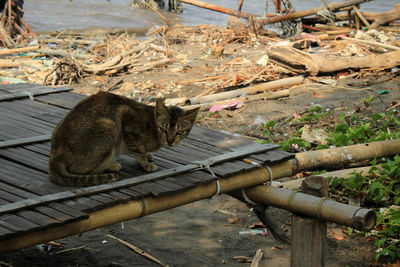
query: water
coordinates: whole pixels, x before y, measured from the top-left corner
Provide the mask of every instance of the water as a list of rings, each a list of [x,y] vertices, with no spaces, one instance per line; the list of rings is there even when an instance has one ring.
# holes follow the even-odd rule
[[[34,31],[62,30],[67,29],[83,29],[93,27],[130,28],[137,28],[150,27],[150,21],[154,23],[161,23],[161,19],[153,12],[149,10],[133,8],[129,7],[132,0],[31,0],[25,0],[24,10],[25,12],[24,18]],[[174,23],[180,23],[186,25],[206,24],[215,25],[225,25],[227,20],[227,15],[186,4],[183,4],[184,13],[178,14],[173,14],[162,10],[161,13]],[[399,0],[378,0],[367,3],[361,5],[361,10],[373,12],[383,12],[392,9]],[[244,4],[242,10],[251,13],[262,16],[265,12],[265,0],[244,0]],[[322,5],[320,0],[292,0],[291,2],[298,11],[310,8],[318,7]],[[233,9],[237,8],[239,0],[232,1],[226,0],[207,0],[207,2]],[[270,0],[270,11],[273,12],[273,4]],[[328,0],[328,3],[334,1]]]

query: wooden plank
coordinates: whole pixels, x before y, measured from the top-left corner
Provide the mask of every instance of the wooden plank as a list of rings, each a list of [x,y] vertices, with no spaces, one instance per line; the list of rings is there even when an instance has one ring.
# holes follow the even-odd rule
[[[23,146],[23,148],[34,152],[42,155],[48,157],[50,156],[50,151],[51,149],[50,142],[46,142],[47,146],[39,146],[39,144],[27,145]]]
[[[9,148],[5,150],[0,150],[0,156],[2,156],[9,159],[17,162],[26,166],[28,166],[34,169],[47,173],[48,167],[48,158],[43,157],[43,155],[38,154],[34,152],[21,148]]]
[[[41,228],[41,226],[26,219],[16,215],[12,214],[5,214],[7,215],[0,216],[0,221],[4,221],[6,223],[13,225],[17,227],[23,231],[23,232],[35,230]]]
[[[59,211],[46,206],[40,206],[33,210],[54,219],[62,223],[70,221],[74,219],[72,216],[66,214]]]
[[[46,134],[44,135],[40,135],[32,137],[25,138],[21,138],[7,141],[0,142],[0,149],[3,149],[11,147],[20,146],[26,145],[34,143],[41,142],[49,141],[51,137],[51,134]]]
[[[0,227],[0,236],[5,236],[9,235],[14,233],[15,232],[7,228],[5,228],[1,226]],[[1,240],[1,237],[0,238]]]
[[[2,114],[3,120],[8,118],[9,121],[14,122],[19,122],[25,124],[32,127],[33,126],[40,127],[47,130],[50,130],[54,128],[54,124],[38,119],[35,118],[26,114],[21,114],[21,110],[12,111],[9,107],[1,107],[1,104],[0,107],[0,113]],[[27,108],[25,107],[20,108],[24,110]],[[34,112],[33,110],[29,112]]]
[[[164,179],[164,180],[178,185],[185,189],[194,187],[196,184],[195,180],[191,179],[192,180],[186,179],[185,180],[186,176],[182,176],[184,177],[178,177],[180,178],[175,177],[171,177]]]
[[[77,209],[75,209],[69,205],[66,205],[62,203],[52,202],[54,203],[50,203],[48,206],[52,208],[68,215],[75,218],[81,218],[81,219],[90,217],[89,216],[89,215]]]
[[[18,188],[11,186],[2,182],[0,182],[0,188],[3,190],[18,196],[25,199],[38,196],[36,195],[38,194],[34,194],[28,191],[22,190]]]
[[[97,208],[102,206],[102,203],[93,199],[86,197],[80,197],[82,198],[77,198],[72,200],[74,201],[81,204],[86,206],[86,208],[80,210],[83,212],[86,212],[94,210],[98,209]],[[65,203],[66,205],[71,204],[67,201],[63,203]]]
[[[162,179],[154,182],[161,186],[166,187],[172,190],[173,191],[180,191],[186,188],[182,186],[167,180],[168,179]]]
[[[101,207],[108,206],[114,201],[112,198],[102,195],[98,194],[97,194],[95,195],[93,195],[89,197],[89,198],[98,202],[101,203]]]
[[[33,207],[53,202],[55,201],[66,200],[79,196],[85,196],[97,193],[105,192],[135,185],[140,183],[149,182],[195,170],[199,166],[195,164],[187,164],[189,165],[179,166],[173,169],[162,170],[157,172],[150,173],[140,176],[118,181],[117,182],[79,189],[43,196],[21,201],[7,205],[0,206],[0,214],[3,214],[7,212],[19,210],[28,207]],[[247,156],[253,154],[274,149],[278,146],[255,144],[247,147],[243,147],[241,151],[237,151],[213,157],[214,164],[220,163]]]
[[[124,188],[117,190],[119,191],[130,196],[134,199],[136,199],[144,197],[145,196],[141,193],[137,191],[130,189]]]
[[[60,224],[61,222],[53,218],[51,218],[40,213],[28,210],[25,210],[18,212],[17,215],[20,216],[25,219],[43,227],[47,227],[56,224]]]
[[[151,195],[157,196],[168,193],[174,192],[175,191],[171,188],[163,186],[153,182],[149,182],[138,185],[138,186],[148,190],[153,194]]]
[[[24,98],[29,98],[30,95],[34,97],[56,93],[71,91],[73,89],[65,87],[60,87],[58,88],[46,88],[35,90],[23,92],[14,93],[9,95],[0,95],[0,102],[3,101],[9,101]]]
[[[17,100],[19,101],[5,102],[0,102],[0,106],[8,109],[11,111],[28,116],[33,117],[38,117],[38,119],[43,119],[39,117],[42,115],[52,115],[57,117],[58,121],[63,118],[70,111],[65,109],[52,106],[40,102],[27,100]],[[53,123],[55,122],[50,122]]]
[[[0,198],[0,205],[4,205],[12,203],[13,202],[8,201],[4,199]]]
[[[15,93],[24,91],[29,90],[35,90],[48,88],[48,86],[40,85],[42,84],[23,83],[19,83],[17,84],[10,84],[6,85],[0,84],[0,89],[9,93]]]
[[[139,184],[134,186],[129,187],[129,190],[131,190],[139,192],[144,197],[152,196],[153,195],[151,191],[152,190],[149,190],[143,187]]]
[[[0,226],[5,228],[9,229],[14,232],[20,231],[24,231],[21,228],[13,224],[11,224],[0,219]]]
[[[132,199],[132,197],[131,196],[121,192],[115,191],[111,191],[109,192],[108,193],[108,194],[114,197],[119,200],[127,201]]]
[[[0,198],[9,202],[15,202],[23,200],[24,198],[21,197],[8,192],[1,189],[0,190]]]
[[[7,183],[24,190],[28,190],[35,193],[41,195],[44,190],[48,195],[50,191],[51,192],[60,192],[66,189],[54,185],[50,183],[47,177],[47,174],[40,172],[35,171],[37,170],[27,168],[16,163],[0,159],[0,181]],[[5,165],[4,162],[9,162],[11,165]]]
[[[52,105],[66,109],[72,109],[79,101],[88,96],[83,96],[83,97],[79,99],[79,94],[73,93],[59,93],[61,94],[53,95],[49,95],[39,96],[35,98],[35,100],[44,103]],[[73,96],[72,96],[68,94],[73,94]]]

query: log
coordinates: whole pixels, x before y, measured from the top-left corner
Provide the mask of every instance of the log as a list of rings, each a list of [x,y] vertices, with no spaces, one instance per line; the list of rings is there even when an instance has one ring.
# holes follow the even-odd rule
[[[297,77],[286,78],[269,82],[247,87],[246,88],[234,90],[226,92],[220,93],[204,96],[190,98],[188,102],[190,104],[201,104],[234,98],[242,95],[255,94],[259,92],[270,90],[274,90],[286,86],[292,86],[300,84],[304,81],[304,77],[299,76]]]
[[[177,0],[180,2],[196,6],[207,9],[234,16],[247,19],[252,16],[255,17],[256,15],[246,12],[239,12],[236,10],[231,9],[212,4],[208,3],[206,3],[196,0]]]
[[[301,18],[315,14],[325,9],[325,6],[321,7],[319,7],[307,10],[296,12],[290,14],[280,15],[282,16],[269,17],[256,20],[258,24],[262,25],[283,21],[291,20]],[[373,0],[350,0],[348,1],[340,2],[336,3],[334,2],[328,5],[328,8],[332,11],[337,11],[342,8],[355,5],[362,3],[368,2]]]
[[[384,13],[377,17],[371,25],[370,28],[376,28],[383,25],[387,24],[396,20],[400,20],[400,4],[396,4],[394,9],[390,11]]]
[[[290,267],[300,267],[305,266],[314,267],[325,266],[325,259],[327,232],[327,225],[326,221],[304,217],[293,212],[292,218],[291,239],[291,256],[290,258],[291,262]],[[318,197],[328,197],[328,185],[327,181],[324,177],[316,176],[312,176],[305,179],[302,184],[301,192],[307,194]]]
[[[274,62],[282,66],[300,74],[309,74],[316,75],[320,73],[328,73],[335,72],[347,69],[376,68],[382,68],[387,69],[395,67],[400,64],[400,51],[389,52],[384,54],[372,55],[361,57],[348,57],[307,53],[291,47],[285,46],[287,47],[271,47],[268,51],[269,59]]]

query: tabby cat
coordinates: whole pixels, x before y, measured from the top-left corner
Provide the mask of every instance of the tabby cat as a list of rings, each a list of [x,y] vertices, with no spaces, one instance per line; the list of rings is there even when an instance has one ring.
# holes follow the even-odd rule
[[[155,171],[157,167],[152,161],[151,153],[166,145],[172,146],[177,144],[188,135],[194,124],[198,109],[186,110],[172,106],[167,108],[161,100],[157,99],[155,107],[143,104],[128,98],[105,92],[100,92],[83,100],[74,107],[53,131],[51,139],[51,149],[49,163],[49,170],[50,180],[57,184],[75,186],[90,186],[119,180],[119,176],[117,172],[121,169],[121,165],[113,160],[119,154],[133,154],[139,163],[146,172]]]

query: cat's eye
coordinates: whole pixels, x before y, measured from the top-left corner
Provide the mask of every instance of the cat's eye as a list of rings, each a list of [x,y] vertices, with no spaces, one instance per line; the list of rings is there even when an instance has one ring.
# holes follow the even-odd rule
[[[163,133],[166,133],[167,132],[166,128],[162,127],[159,127],[159,131]]]
[[[179,130],[178,132],[177,130],[177,135],[183,135],[187,132],[184,130]]]

